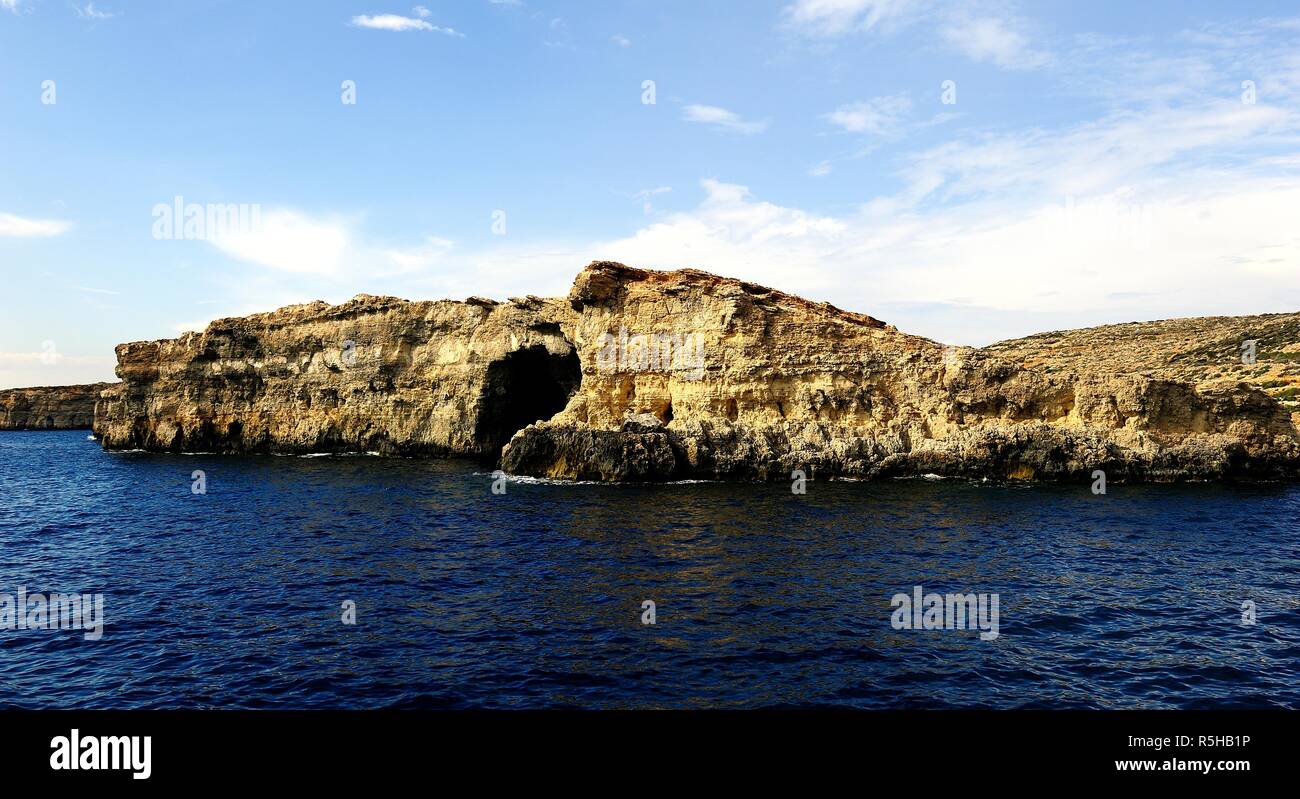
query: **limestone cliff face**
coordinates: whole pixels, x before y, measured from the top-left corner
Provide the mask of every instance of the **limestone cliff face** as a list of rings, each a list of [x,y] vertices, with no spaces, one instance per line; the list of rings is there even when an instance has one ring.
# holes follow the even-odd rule
[[[417,302],[363,295],[344,305],[310,304],[245,318],[221,320],[179,339],[118,346],[120,384],[106,392],[94,425],[106,446],[160,450],[295,452],[349,451],[482,457],[518,474],[595,480],[788,479],[797,468],[811,478],[938,474],[1043,479],[1087,478],[1100,467],[1112,480],[1295,476],[1300,468],[1300,437],[1285,388],[1289,332],[1300,317],[1187,320],[1199,333],[1165,323],[1055,333],[981,349],[952,347],[901,332],[878,320],[740,281],[693,270],[654,272],[599,261],[582,270],[567,298]],[[1273,358],[1266,370],[1240,371],[1240,338],[1267,339],[1258,349]]]
[[[569,313],[559,301],[530,298],[503,303],[488,300],[417,302],[363,295],[339,307],[318,302],[254,316],[213,321],[203,333],[190,333],[178,339],[124,344],[117,347],[119,387],[102,405],[94,427],[105,447],[183,451],[307,453],[312,452],[375,452],[404,455],[472,455],[494,459],[511,433],[560,409],[578,380],[576,358],[556,319]]]
[[[0,390],[0,430],[45,430],[90,429],[94,418],[96,403],[101,392],[114,384],[97,383],[86,385],[24,388]]]
[[[661,274],[598,262],[581,273],[568,299],[577,313],[572,334],[583,369],[582,385],[560,415],[519,432],[502,453],[507,472],[597,480],[702,478],[787,479],[796,468],[811,476],[871,477],[927,473],[1016,478],[1082,478],[1101,467],[1110,478],[1165,479],[1294,475],[1300,462],[1300,437],[1290,411],[1254,384],[1230,380],[1204,384],[1177,379],[1158,369],[1136,370],[1098,345],[1082,358],[1091,368],[1053,370],[1046,360],[1030,366],[1007,346],[978,350],[955,348],[905,334],[874,319],[753,285],[689,270]],[[687,340],[700,345],[680,358],[647,359],[639,349],[664,350]],[[1141,349],[1131,334],[1112,343]],[[1224,353],[1225,369],[1241,357]]]

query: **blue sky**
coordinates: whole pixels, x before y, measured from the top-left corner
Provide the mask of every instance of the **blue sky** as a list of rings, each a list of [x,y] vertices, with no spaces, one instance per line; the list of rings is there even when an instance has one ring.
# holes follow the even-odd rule
[[[805,0],[568,2],[463,0],[412,5],[361,0],[300,2],[95,0],[0,0],[0,269],[5,287],[0,329],[0,387],[111,380],[115,343],[173,337],[208,321],[318,299],[340,302],[360,292],[422,299],[562,294],[585,262],[604,258],[652,268],[693,267],[752,280],[882,318],[909,332],[974,346],[1039,331],[1137,319],[1300,310],[1300,10],[1292,3],[930,2],[926,0]],[[159,238],[155,208],[184,203],[258,206],[257,225],[191,238]],[[344,103],[344,81],[355,84],[355,103]]]

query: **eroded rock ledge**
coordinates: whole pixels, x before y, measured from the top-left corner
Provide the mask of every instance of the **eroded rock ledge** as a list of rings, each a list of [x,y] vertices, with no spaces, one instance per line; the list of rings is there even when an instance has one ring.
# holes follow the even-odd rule
[[[0,430],[52,430],[91,429],[94,419],[96,403],[102,391],[114,384],[97,383],[85,385],[37,387],[0,390]]]
[[[119,345],[119,385],[105,392],[94,426],[106,447],[229,452],[373,451],[390,454],[477,456],[518,474],[592,480],[787,479],[796,468],[813,478],[924,474],[1053,479],[1086,478],[1099,467],[1112,479],[1154,480],[1295,477],[1300,466],[1300,414],[1293,413],[1300,314],[1158,322],[1052,333],[981,349],[952,347],[898,331],[878,320],[755,285],[694,270],[656,272],[596,261],[581,272],[567,298],[417,302],[363,295],[339,307],[317,302],[244,318],[225,319],[179,339]],[[1241,364],[1241,341],[1256,340],[1259,361]]]
[[[171,451],[302,453],[329,452],[374,452],[397,455],[467,455],[494,458],[515,430],[561,410],[578,381],[578,362],[559,322],[570,313],[562,301],[530,298],[502,303],[487,300],[411,302],[395,298],[361,295],[337,307],[319,301],[252,316],[213,321],[203,333],[189,333],[177,339],[123,344],[116,348],[121,386],[103,401],[94,427],[105,447]]]

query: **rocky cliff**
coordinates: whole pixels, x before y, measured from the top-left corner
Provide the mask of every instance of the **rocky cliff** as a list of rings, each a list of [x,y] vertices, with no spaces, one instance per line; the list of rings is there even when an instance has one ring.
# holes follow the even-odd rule
[[[0,430],[45,430],[90,429],[94,419],[96,403],[102,391],[114,384],[97,383],[86,385],[24,388],[0,390]]]
[[[952,347],[904,334],[874,319],[746,283],[688,270],[658,274],[612,264],[594,264],[580,275],[568,299],[577,313],[573,336],[583,368],[582,387],[558,416],[523,430],[507,445],[502,461],[509,472],[607,480],[691,477],[787,479],[796,468],[811,476],[871,477],[925,473],[1022,478],[1082,478],[1100,467],[1112,478],[1163,479],[1293,475],[1300,460],[1300,439],[1291,412],[1257,385],[1234,379],[1194,381],[1158,367],[1157,360],[1185,362],[1195,345],[1172,346],[1176,334],[1154,338],[1148,350],[1136,329],[1085,343],[1083,332],[1059,339],[1074,342],[1075,358],[1067,365],[1057,350],[1041,353],[1030,343],[1010,343],[981,350]],[[655,342],[685,331],[701,342],[702,369],[644,368],[635,358],[613,361],[602,353],[610,333],[624,328]],[[1250,322],[1222,329],[1223,346],[1203,351],[1231,373],[1241,358],[1228,339],[1253,335]],[[1153,354],[1146,370],[1137,360],[1143,351]]]
[[[176,339],[118,345],[118,374],[124,381],[102,404],[94,426],[105,447],[179,451],[306,453],[313,452],[374,452],[399,455],[473,455],[494,459],[513,431],[561,410],[579,378],[577,358],[559,323],[571,313],[562,301],[529,298],[502,303],[489,300],[419,302],[363,295],[337,307],[321,302],[284,308],[272,313],[213,321],[205,331]]]
[[[105,446],[166,450],[302,452],[333,451],[467,455],[497,461],[510,473],[593,480],[786,479],[797,469],[811,478],[936,474],[1043,479],[1087,478],[1098,467],[1114,480],[1296,476],[1300,455],[1292,380],[1300,315],[1165,322],[1053,333],[979,349],[952,347],[901,332],[879,320],[744,282],[693,270],[654,272],[598,261],[581,272],[567,298],[422,302],[363,296],[339,307],[316,303],[211,324],[202,334],[118,346],[120,386],[106,394],[95,424]],[[1256,363],[1242,364],[1242,341],[1255,340]]]

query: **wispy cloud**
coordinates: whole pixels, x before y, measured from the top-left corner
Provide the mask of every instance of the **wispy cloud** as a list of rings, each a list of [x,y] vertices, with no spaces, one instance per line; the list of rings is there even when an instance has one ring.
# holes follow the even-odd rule
[[[995,15],[986,11],[976,15],[973,4],[925,0],[796,0],[782,10],[783,26],[805,36],[820,38],[837,38],[857,34],[873,33],[887,35],[913,26],[934,25],[940,39],[951,48],[974,61],[991,63],[1001,68],[1016,70],[1038,67],[1051,62],[1051,55],[1045,50],[1032,46],[1028,21],[1006,12]]]
[[[643,212],[647,215],[651,214],[654,210],[652,201],[655,196],[662,194],[670,193],[673,189],[669,186],[660,186],[647,189],[643,189],[627,196],[634,200],[642,203]]]
[[[59,220],[37,219],[27,218],[7,213],[0,212],[0,236],[17,237],[48,237],[60,235],[70,230],[72,226],[70,222]]]
[[[894,135],[900,127],[905,117],[912,108],[912,102],[907,95],[894,95],[873,98],[869,100],[843,105],[823,116],[826,120],[842,128],[845,132],[884,137]]]
[[[623,48],[631,47],[633,41],[621,34],[617,34],[611,37],[612,42]]]
[[[907,19],[925,3],[915,0],[797,0],[783,9],[783,18],[788,26],[810,35],[835,37],[855,32],[869,31],[883,24]]]
[[[1300,113],[1276,107],[1244,104],[1230,100],[1212,100],[1188,107],[1117,111],[1102,118],[1062,129],[970,136],[908,155],[901,173],[908,185],[906,193],[911,199],[931,198],[944,201],[998,194],[1038,191],[1056,200],[1110,190],[1159,174],[1178,175],[1178,164],[1199,154],[1254,141],[1263,146],[1263,137],[1284,128],[1300,134]],[[1250,166],[1224,160],[1221,170],[1249,170]]]
[[[765,131],[769,125],[769,120],[753,121],[744,119],[736,113],[721,107],[697,104],[686,105],[683,111],[683,118],[687,121],[705,124],[717,130],[744,135],[752,135]]]
[[[1019,29],[1020,23],[992,17],[971,18],[959,14],[941,30],[943,38],[958,51],[977,62],[990,62],[1006,69],[1028,69],[1041,66],[1050,60],[1050,55],[1031,47],[1028,35]]]
[[[115,12],[103,11],[96,8],[94,2],[88,2],[84,6],[74,5],[77,14],[80,18],[96,20],[105,20],[117,17],[119,15]]]
[[[414,247],[384,249],[383,253],[395,268],[392,273],[405,273],[428,269],[439,263],[453,248],[454,244],[451,240],[429,235],[424,242]]]
[[[352,17],[350,25],[357,27],[398,32],[409,31],[427,31],[440,33],[451,36],[463,38],[463,34],[452,28],[433,25],[425,19],[414,17],[409,17],[393,14],[382,14],[378,15],[361,15]],[[417,7],[417,14],[424,7]],[[426,13],[419,16],[427,16]]]

